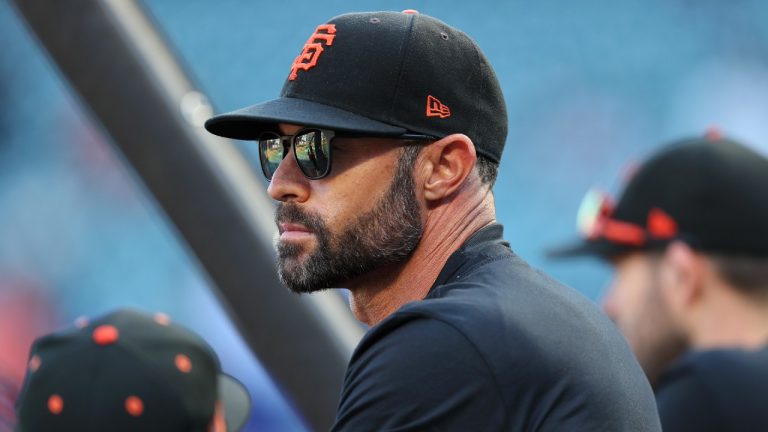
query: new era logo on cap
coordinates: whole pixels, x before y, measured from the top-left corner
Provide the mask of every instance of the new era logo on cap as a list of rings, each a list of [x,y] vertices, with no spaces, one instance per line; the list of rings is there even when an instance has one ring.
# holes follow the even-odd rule
[[[449,107],[443,104],[436,98],[430,95],[427,97],[426,114],[427,117],[432,117],[447,118],[451,116],[451,112]]]

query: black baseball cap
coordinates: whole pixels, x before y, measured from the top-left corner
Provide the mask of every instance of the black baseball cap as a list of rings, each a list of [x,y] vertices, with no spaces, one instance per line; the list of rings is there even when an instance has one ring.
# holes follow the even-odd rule
[[[244,140],[257,139],[262,131],[275,131],[278,123],[296,124],[385,137],[416,133],[440,138],[453,133],[465,133],[473,142],[477,152],[497,162],[501,157],[507,133],[507,115],[503,95],[493,69],[475,42],[464,33],[432,17],[409,10],[402,12],[369,12],[340,15],[317,27],[286,72],[287,77],[279,98],[211,118],[205,124],[206,129],[215,135]]]
[[[583,204],[594,209],[594,216],[585,230],[583,239],[575,244],[549,251],[549,255],[555,257],[590,255],[608,258],[633,250],[661,249],[673,240],[682,240],[699,251],[760,256],[768,256],[768,158],[744,145],[713,131],[704,136],[686,139],[671,143],[644,163],[632,177],[615,206],[605,195],[589,195]]]
[[[18,422],[17,430],[21,432],[54,431],[144,431],[149,432],[194,431],[207,432],[217,401],[223,404],[228,431],[239,431],[248,417],[251,404],[247,391],[236,379],[222,373],[217,356],[207,343],[195,333],[173,323],[163,314],[151,315],[134,310],[122,309],[93,321],[79,320],[77,328],[41,337],[32,345],[28,371],[16,406]]]

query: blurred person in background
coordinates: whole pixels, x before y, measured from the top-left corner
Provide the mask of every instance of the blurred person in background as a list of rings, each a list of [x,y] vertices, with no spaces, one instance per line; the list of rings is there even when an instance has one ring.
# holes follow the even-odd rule
[[[555,256],[593,255],[607,260],[615,270],[615,278],[604,299],[603,308],[623,332],[654,387],[663,428],[667,431],[747,431],[768,430],[768,412],[765,408],[765,399],[768,394],[768,159],[747,147],[712,131],[705,136],[674,142],[654,155],[638,169],[629,182],[615,207],[606,195],[594,192],[588,194],[580,210],[580,221],[585,237],[581,243],[551,252]]]
[[[16,406],[19,432],[65,431],[95,432],[112,431],[213,432],[238,431],[246,421],[250,410],[250,399],[244,387],[233,378],[222,373],[217,356],[207,343],[195,333],[173,323],[163,314],[152,315],[124,308],[90,322],[84,318],[77,321],[77,327],[42,337],[35,342],[29,357],[27,375]]]
[[[15,422],[14,404],[17,398],[26,370],[26,357],[32,344],[37,337],[53,330],[57,315],[51,299],[42,285],[29,276],[0,270],[0,331],[0,432],[11,431]]]
[[[262,172],[271,182],[267,191],[278,203],[278,267],[282,281],[296,293],[309,293],[333,287],[349,288],[354,316],[371,327],[354,352],[343,385],[334,431],[421,430],[472,431],[574,430],[653,431],[660,430],[651,389],[626,344],[609,320],[586,298],[528,266],[503,239],[503,227],[497,223],[492,190],[507,135],[507,110],[496,75],[477,45],[466,34],[434,18],[411,11],[345,14],[318,26],[292,64],[280,98],[207,120],[207,130],[229,138],[258,140]]]

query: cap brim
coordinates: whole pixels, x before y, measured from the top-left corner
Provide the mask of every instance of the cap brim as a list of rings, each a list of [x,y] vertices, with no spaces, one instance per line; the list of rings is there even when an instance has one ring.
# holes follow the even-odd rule
[[[218,384],[219,398],[224,408],[224,414],[228,432],[240,431],[247,421],[249,417],[251,409],[251,399],[249,394],[244,385],[234,378],[226,374],[219,374]]]
[[[252,140],[257,139],[260,133],[266,130],[274,131],[278,123],[285,123],[386,136],[390,135],[395,136],[408,132],[405,128],[384,123],[334,107],[298,98],[280,98],[231,112],[215,116],[205,122],[205,128],[213,134],[229,138],[245,140]]]
[[[589,256],[607,259],[608,258],[637,249],[630,246],[616,244],[608,241],[602,240],[591,241],[587,240],[583,240],[569,245],[549,249],[545,254],[550,258],[565,258],[585,256]]]

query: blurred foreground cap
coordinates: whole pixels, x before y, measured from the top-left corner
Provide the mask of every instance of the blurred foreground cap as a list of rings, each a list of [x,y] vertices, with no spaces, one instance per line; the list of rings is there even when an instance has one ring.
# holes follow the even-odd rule
[[[228,431],[238,431],[249,417],[250,399],[244,387],[233,378],[222,373],[217,356],[207,343],[195,333],[170,322],[167,316],[160,314],[154,316],[132,310],[118,310],[94,321],[78,320],[77,328],[41,337],[33,344],[26,377],[17,405],[18,430],[22,432],[53,431],[207,431],[218,400],[223,404]]]

